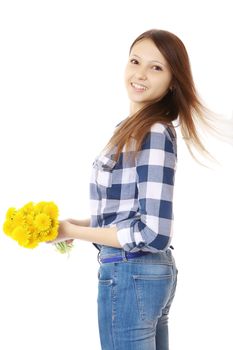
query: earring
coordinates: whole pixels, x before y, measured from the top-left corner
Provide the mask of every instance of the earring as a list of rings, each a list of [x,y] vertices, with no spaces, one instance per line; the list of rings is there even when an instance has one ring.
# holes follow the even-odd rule
[[[171,86],[169,89],[169,90],[172,95],[175,94],[175,90],[174,86]]]

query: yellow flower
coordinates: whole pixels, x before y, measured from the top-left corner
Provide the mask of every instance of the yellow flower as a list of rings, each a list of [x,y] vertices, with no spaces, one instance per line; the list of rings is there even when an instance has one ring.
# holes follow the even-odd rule
[[[3,225],[3,232],[8,235],[10,236],[12,234],[13,228],[12,221],[10,220],[6,220]]]
[[[34,219],[33,215],[29,214],[25,217],[25,224],[29,226],[29,227],[33,226],[34,220]]]
[[[30,237],[26,229],[25,229],[21,226],[17,226],[12,233],[12,235],[13,239],[17,240],[20,245],[24,246],[28,244],[29,243],[29,239]]]
[[[16,210],[16,209],[12,207],[10,208],[9,208],[6,214],[6,219],[8,220],[12,220],[17,211]]]
[[[51,227],[57,230],[58,230],[59,225],[59,221],[57,220],[52,219],[51,222]]]
[[[31,214],[33,213],[34,209],[33,202],[28,202],[30,203],[25,204],[19,211],[23,213],[24,215]]]
[[[51,220],[50,218],[47,214],[41,213],[42,214],[38,214],[35,218],[35,219],[34,223],[36,228],[40,231],[45,231],[49,229],[51,224]]]
[[[9,236],[18,242],[18,244],[26,248],[32,249],[38,246],[40,242],[52,241],[55,240],[58,234],[59,223],[58,218],[59,213],[57,205],[53,202],[40,202],[36,204],[29,202],[17,211],[15,208],[9,208],[6,214],[6,218],[3,227],[3,231]],[[68,253],[72,249],[73,245],[72,243],[64,242],[54,243],[58,251],[64,253]]]
[[[58,215],[58,208],[53,202],[49,202],[48,204],[44,206],[43,210],[43,214],[44,213],[50,216],[51,219],[57,219]]]
[[[41,242],[46,242],[48,240],[47,237],[50,231],[51,230],[48,230],[44,231],[40,231],[38,235],[38,241]]]
[[[35,227],[31,227],[27,230],[29,231],[31,236],[31,240],[36,241],[38,241],[39,243],[40,232],[37,231]]]
[[[58,232],[57,227],[53,227],[50,231],[50,232],[47,236],[47,241],[52,241],[57,238]]]
[[[42,202],[37,203],[34,207],[34,210],[36,214],[42,213],[43,209],[46,205],[47,203],[42,201]]]
[[[16,213],[13,219],[13,223],[14,227],[21,226],[23,226],[25,223],[25,217],[23,213],[19,211],[17,212]]]
[[[29,240],[29,242],[23,247],[27,248],[32,249],[38,246],[38,242],[37,241]]]

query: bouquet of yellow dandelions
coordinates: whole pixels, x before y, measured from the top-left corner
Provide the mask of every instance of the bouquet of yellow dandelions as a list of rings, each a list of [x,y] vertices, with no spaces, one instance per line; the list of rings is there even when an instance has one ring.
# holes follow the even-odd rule
[[[40,202],[36,204],[29,202],[21,208],[17,210],[14,208],[9,208],[6,214],[5,221],[3,225],[3,229],[4,233],[13,239],[17,241],[20,246],[27,248],[35,248],[40,244],[38,243],[52,241],[57,238],[59,225],[58,216],[59,214],[57,205],[52,202]],[[63,242],[54,243],[57,250],[62,253],[69,253],[74,244],[65,241]]]

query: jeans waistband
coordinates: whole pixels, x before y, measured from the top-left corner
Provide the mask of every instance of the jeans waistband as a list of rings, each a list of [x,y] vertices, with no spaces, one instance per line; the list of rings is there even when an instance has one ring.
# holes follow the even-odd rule
[[[120,252],[115,255],[114,253],[113,255],[106,257],[101,257],[101,255],[99,251],[98,257],[98,261],[101,263],[105,263],[118,262],[125,261],[143,256],[153,254],[149,252],[138,251],[133,253],[122,250]],[[172,245],[168,248],[174,249]]]

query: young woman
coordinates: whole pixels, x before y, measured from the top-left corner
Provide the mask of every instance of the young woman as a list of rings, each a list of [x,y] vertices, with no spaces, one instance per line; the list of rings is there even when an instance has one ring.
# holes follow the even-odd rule
[[[130,111],[128,117],[119,123],[105,148],[94,161],[90,186],[91,219],[83,220],[68,219],[60,222],[58,240],[80,239],[93,242],[99,250],[99,274],[98,313],[101,345],[103,350],[169,350],[168,333],[168,314],[175,294],[177,278],[177,270],[171,247],[173,216],[173,196],[174,180],[177,160],[176,141],[176,133],[172,122],[178,119],[182,134],[191,152],[193,146],[205,153],[207,152],[198,135],[195,120],[208,124],[205,115],[205,109],[198,98],[193,81],[189,60],[184,44],[175,34],[162,30],[149,30],[138,37],[132,44],[125,72],[125,82],[130,104]]]

